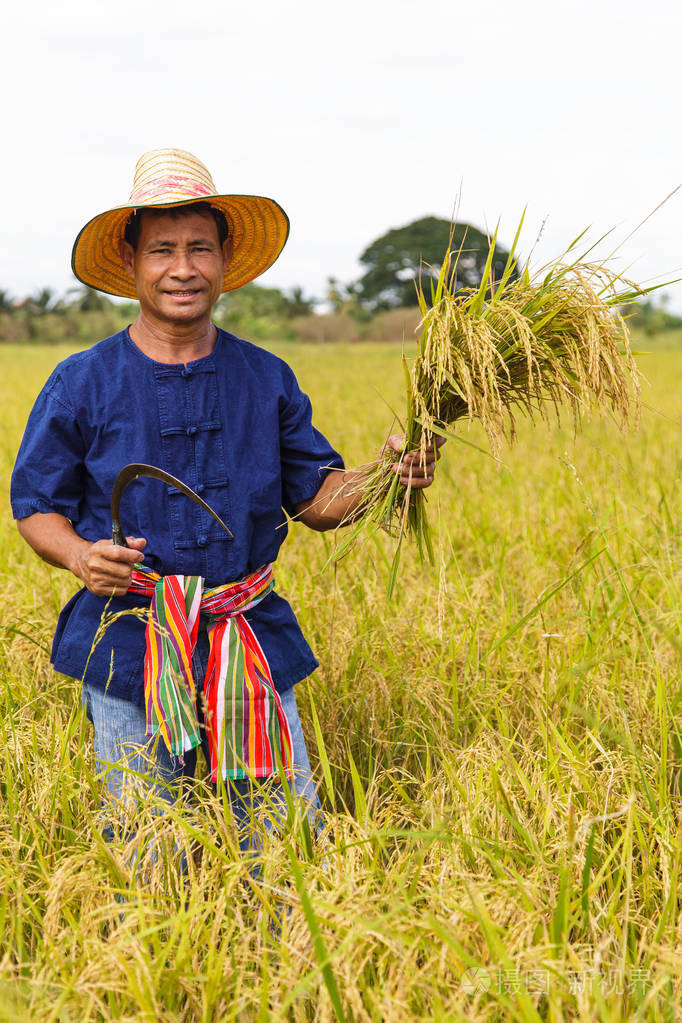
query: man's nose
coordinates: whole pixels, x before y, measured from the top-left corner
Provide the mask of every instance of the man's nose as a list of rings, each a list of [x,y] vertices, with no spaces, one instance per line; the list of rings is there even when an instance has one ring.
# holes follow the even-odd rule
[[[194,275],[195,271],[192,260],[191,253],[188,249],[178,248],[174,253],[169,272],[173,276],[184,278],[190,277]]]

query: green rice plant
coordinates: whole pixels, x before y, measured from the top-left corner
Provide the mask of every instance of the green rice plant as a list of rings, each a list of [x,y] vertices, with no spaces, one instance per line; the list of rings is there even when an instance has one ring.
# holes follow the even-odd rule
[[[403,355],[407,396],[404,452],[420,449],[423,466],[426,448],[438,437],[465,440],[452,429],[462,421],[481,422],[494,458],[499,459],[503,441],[512,442],[516,434],[516,415],[545,420],[565,407],[571,411],[575,429],[589,409],[610,410],[624,423],[639,420],[639,377],[630,347],[628,328],[618,309],[646,292],[605,265],[586,260],[592,249],[574,257],[584,231],[559,258],[531,275],[528,265],[518,274],[517,247],[523,221],[522,217],[502,277],[496,282],[492,271],[497,235],[493,236],[480,287],[457,290],[457,266],[463,250],[448,251],[428,297],[421,279],[417,290],[422,319],[418,329],[417,352],[411,366]],[[433,551],[423,491],[401,483],[394,470],[394,456],[388,451],[357,487],[362,497],[351,528],[334,553],[337,558],[344,555],[362,532],[380,526],[399,539],[388,584],[391,593],[399,564],[400,544],[405,533],[415,537],[421,558],[426,553],[433,564]]]
[[[0,356],[6,396],[0,418],[0,738],[4,753],[0,767],[0,1023],[212,1023],[217,1020],[269,1023],[334,1023],[341,1013],[354,1023],[489,1023],[504,1020],[600,1021],[677,1019],[682,998],[680,938],[682,707],[682,454],[679,443],[679,384],[682,350],[637,356],[648,383],[639,432],[624,437],[611,421],[594,417],[573,437],[569,423],[542,436],[519,417],[517,442],[500,463],[452,443],[432,491],[434,567],[419,562],[416,545],[403,544],[400,585],[390,606],[383,598],[392,542],[382,531],[333,571],[322,571],[330,551],[324,536],[295,525],[277,564],[277,589],[292,601],[321,664],[314,676],[296,689],[300,713],[327,820],[323,840],[309,848],[300,811],[264,838],[257,865],[240,853],[228,805],[198,776],[189,799],[166,812],[162,828],[155,806],[141,807],[136,834],[104,842],[91,727],[81,710],[79,685],[51,671],[47,653],[57,611],[78,583],[37,559],[23,544],[9,516],[6,481],[31,400],[65,349],[3,347]],[[372,384],[377,378],[395,407],[403,387],[399,340],[395,345],[278,346],[313,399],[317,424],[352,461],[383,438]],[[147,873],[130,868],[152,851],[159,854]],[[477,422],[466,439],[488,446]],[[187,874],[178,871],[178,850],[186,851]]]

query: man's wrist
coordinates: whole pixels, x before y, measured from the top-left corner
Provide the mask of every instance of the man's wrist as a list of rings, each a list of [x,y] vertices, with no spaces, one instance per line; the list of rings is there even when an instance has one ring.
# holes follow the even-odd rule
[[[84,559],[87,552],[92,545],[90,542],[76,536],[73,542],[69,545],[69,549],[66,566],[69,571],[78,579],[82,582],[85,582],[84,564]]]

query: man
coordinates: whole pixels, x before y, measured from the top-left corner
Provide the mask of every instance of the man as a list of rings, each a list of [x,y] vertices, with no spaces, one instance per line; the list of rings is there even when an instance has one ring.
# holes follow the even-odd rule
[[[47,563],[69,570],[83,585],[60,614],[51,655],[56,670],[81,680],[99,764],[109,765],[105,786],[114,807],[122,799],[126,777],[148,773],[150,787],[167,800],[175,799],[180,778],[193,772],[196,746],[203,743],[214,779],[225,778],[238,816],[254,780],[286,770],[297,794],[317,803],[292,687],[318,666],[287,602],[273,590],[271,565],[287,532],[282,508],[314,530],[328,530],[353,517],[363,473],[344,471],[342,458],[312,425],[310,404],[284,361],[214,326],[210,314],[219,295],[253,280],[276,260],[287,238],[289,221],[278,203],[264,197],[219,195],[206,168],[188,152],[161,149],[140,157],[129,202],[93,218],[78,235],[73,252],[74,274],[90,287],[139,300],[140,312],[132,326],[59,364],[41,392],[30,415],[12,478],[12,507],[21,535]],[[229,533],[176,488],[145,477],[135,480],[123,495],[121,518],[130,531],[126,547],[110,541],[110,499],[115,478],[124,465],[134,462],[155,465],[190,485],[217,512]],[[431,484],[437,454],[429,448],[425,464],[409,453],[395,469],[416,488]],[[388,441],[396,453],[403,449],[400,436]]]

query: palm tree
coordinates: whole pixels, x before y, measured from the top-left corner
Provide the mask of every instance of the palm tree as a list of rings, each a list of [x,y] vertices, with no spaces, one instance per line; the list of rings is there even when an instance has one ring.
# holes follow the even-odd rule
[[[106,296],[102,293],[94,289],[87,286],[70,288],[67,294],[75,296],[68,304],[82,312],[98,312],[107,309],[111,304]]]
[[[49,312],[55,304],[55,294],[52,288],[43,288],[25,300],[23,307],[28,314],[32,316],[42,316]]]

